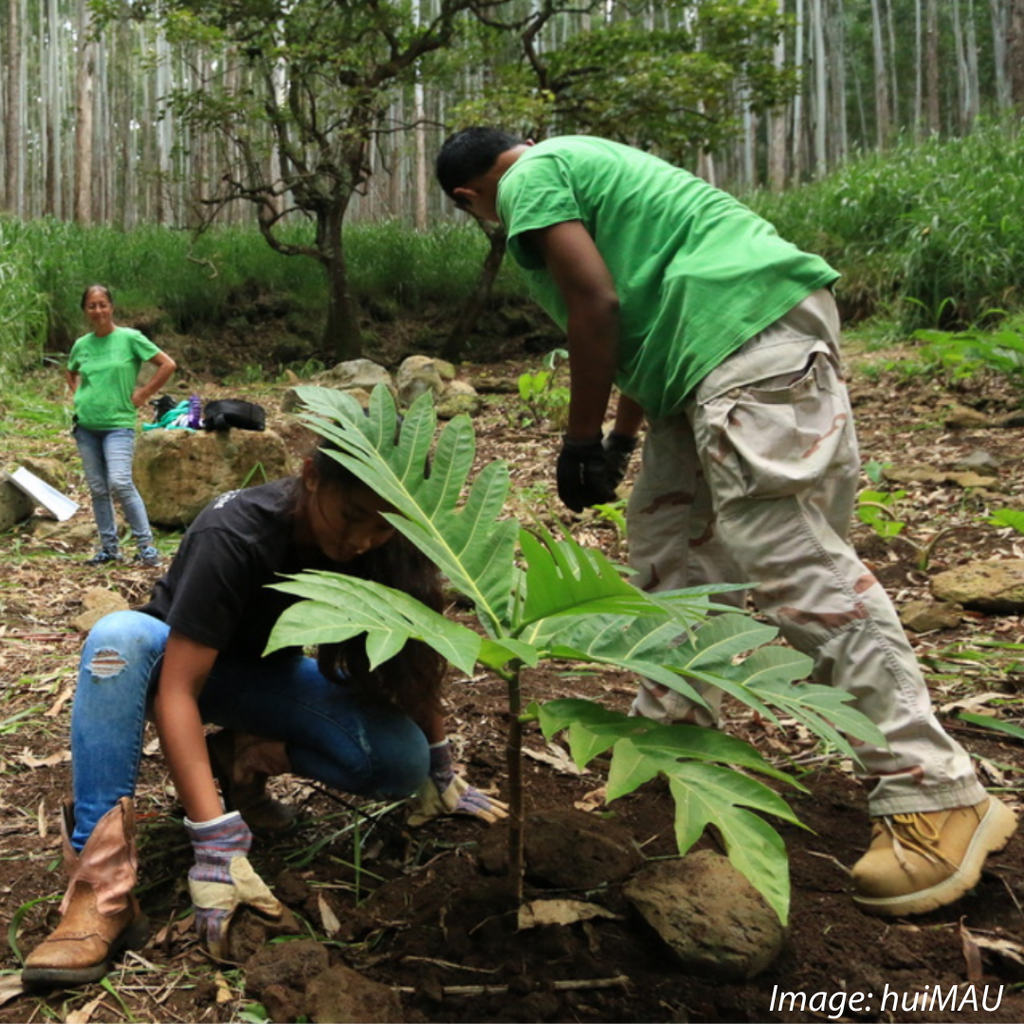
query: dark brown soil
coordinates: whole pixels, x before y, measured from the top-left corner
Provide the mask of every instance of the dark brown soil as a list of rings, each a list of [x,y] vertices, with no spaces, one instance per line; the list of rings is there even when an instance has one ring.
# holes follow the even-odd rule
[[[266,929],[252,919],[242,922],[234,947],[239,963],[213,963],[188,928],[185,879],[191,856],[156,741],[147,746],[139,789],[141,861],[140,898],[154,925],[153,942],[120,961],[108,983],[42,997],[22,994],[0,1004],[0,1021],[221,1021],[310,1019],[302,966],[325,955],[394,990],[400,1001],[375,1019],[418,1021],[1024,1021],[1024,842],[1018,837],[990,863],[979,887],[957,905],[916,919],[886,921],[862,915],[850,901],[847,869],[863,851],[869,835],[864,794],[838,760],[735,707],[728,726],[780,765],[790,764],[808,792],[788,796],[807,830],[785,827],[793,885],[791,921],[783,953],[764,973],[743,984],[728,984],[684,972],[644,923],[629,910],[618,883],[586,887],[587,849],[579,849],[579,883],[541,887],[529,872],[526,897],[564,895],[600,903],[616,917],[518,932],[503,876],[484,872],[479,855],[488,827],[467,819],[445,819],[411,831],[402,807],[367,806],[286,777],[274,787],[304,809],[300,830],[274,842],[257,842],[252,860],[322,948],[271,946],[290,971],[284,982],[266,980]],[[3,820],[0,824],[0,901],[8,927],[2,966],[14,980],[22,956],[47,933],[59,895],[57,807],[69,788],[68,719],[80,637],[70,623],[88,586],[109,586],[137,603],[152,582],[142,569],[90,570],[80,562],[91,543],[37,539],[26,528],[8,536],[0,604],[0,654],[4,683],[0,730]],[[856,526],[853,536],[899,606],[926,594],[933,573],[972,558],[1021,556],[1022,539],[984,523],[987,509],[1023,506],[1019,428],[945,429],[943,407],[955,399],[997,415],[1018,402],[994,381],[979,381],[953,395],[938,381],[865,375],[866,355],[850,358],[864,457],[880,463],[951,470],[969,453],[983,449],[1000,461],[996,483],[973,493],[951,483],[907,484],[899,508],[909,540],[919,545],[943,525],[964,525],[935,548],[927,569],[915,568],[910,541],[883,542],[866,526]],[[955,720],[957,705],[1017,718],[1024,665],[1021,617],[968,614],[958,627],[911,636],[925,662],[935,701],[952,732],[975,755],[983,781],[1015,807],[1020,803],[1024,753],[1019,741]],[[674,854],[672,797],[658,781],[606,807],[593,795],[604,783],[601,764],[574,773],[534,728],[527,730],[525,767],[527,811],[583,808],[629,834],[647,858]],[[524,423],[506,386],[523,366],[462,366],[465,379],[492,381],[478,429],[480,459],[512,460],[517,511],[561,516],[553,495],[554,430]],[[473,783],[506,792],[504,683],[485,674],[449,682],[449,723],[465,773]],[[557,664],[528,675],[526,700],[585,695],[625,710],[634,687],[618,673],[573,674]],[[613,550],[622,543],[610,526],[589,519],[572,522],[576,535]],[[53,453],[75,465],[74,448],[65,439]],[[33,446],[21,439],[7,458],[18,458]],[[279,391],[257,396],[272,408]]]

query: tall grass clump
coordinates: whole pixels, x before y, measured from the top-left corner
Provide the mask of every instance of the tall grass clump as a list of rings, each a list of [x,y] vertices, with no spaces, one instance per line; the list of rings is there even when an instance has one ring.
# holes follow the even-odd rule
[[[21,370],[39,364],[46,340],[47,308],[45,297],[37,288],[32,266],[27,254],[17,243],[17,224],[0,218],[0,390],[14,383],[13,376]]]
[[[159,226],[143,226],[127,232],[108,227],[86,227],[48,217],[28,222],[5,222],[11,246],[25,255],[26,271],[48,315],[50,340],[63,345],[86,330],[78,304],[84,287],[97,282],[111,286],[122,316],[159,311],[176,330],[188,333],[222,324],[258,296],[275,296],[285,305],[314,316],[326,314],[326,277],[316,261],[306,256],[284,256],[271,248],[255,226],[214,227],[195,239],[190,233]],[[457,314],[477,282],[488,244],[477,225],[442,223],[423,233],[395,220],[352,224],[345,231],[346,263],[357,302],[387,304],[398,315],[431,304]],[[296,218],[281,234],[286,243],[301,247],[313,244],[313,225]],[[496,283],[499,294],[523,295],[526,287],[509,260]]]
[[[83,288],[98,281],[113,287],[118,307],[126,314],[158,309],[168,316],[177,330],[189,331],[200,325],[219,325],[229,313],[232,297],[243,291],[294,294],[295,302],[321,302],[322,285],[316,293],[310,278],[317,282],[321,275],[309,260],[284,258],[269,247],[256,228],[219,227],[195,239],[188,233],[150,224],[127,232],[103,226],[88,227],[45,218],[18,225],[21,244],[31,255],[37,286],[48,298],[52,336],[74,337],[84,329],[79,304]]]
[[[893,318],[902,331],[992,324],[1007,313],[1024,308],[1024,290],[1019,269],[1024,262],[1024,136],[1018,123],[980,123],[973,134],[963,138],[917,142],[905,137],[889,152],[863,155],[822,180],[774,196],[763,192],[746,198],[748,203],[800,247],[819,253],[844,275],[836,288],[847,309],[861,316],[882,313]]]
[[[351,226],[346,233],[346,248],[349,271],[357,297],[362,300],[391,301],[401,308],[414,309],[426,303],[449,307],[456,313],[476,287],[488,248],[487,238],[476,224],[439,223],[427,231],[416,231],[396,219],[374,223],[362,222]],[[525,295],[525,284],[507,259],[496,284],[496,292],[501,295]]]

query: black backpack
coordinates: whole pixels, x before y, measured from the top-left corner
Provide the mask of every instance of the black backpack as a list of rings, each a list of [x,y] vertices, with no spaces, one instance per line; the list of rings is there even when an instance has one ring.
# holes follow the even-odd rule
[[[258,431],[265,430],[266,415],[263,406],[244,400],[224,399],[208,402],[203,411],[203,428],[208,431],[217,431],[235,428]]]

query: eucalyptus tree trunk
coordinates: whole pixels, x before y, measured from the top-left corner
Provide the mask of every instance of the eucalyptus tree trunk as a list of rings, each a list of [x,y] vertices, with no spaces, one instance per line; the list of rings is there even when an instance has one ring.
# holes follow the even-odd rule
[[[171,171],[171,152],[173,145],[173,127],[170,114],[166,113],[155,125],[155,156],[156,160],[155,175],[155,219],[158,224],[163,225],[171,223],[171,214],[169,190]],[[170,93],[172,85],[172,52],[163,30],[158,30],[156,40],[157,61],[156,65],[155,98],[158,103]]]
[[[880,0],[871,0],[872,33],[876,134],[876,145],[881,150],[888,148],[891,139],[892,125],[888,83],[880,6]]]
[[[768,111],[767,131],[768,145],[768,181],[772,190],[778,192],[784,188],[786,179],[787,155],[786,149],[788,105]],[[785,33],[781,33],[774,47],[773,62],[776,71],[782,71],[786,65]],[[785,0],[777,0],[777,8],[780,16],[785,15]]]
[[[1024,0],[1011,0],[1011,4],[1007,37],[1007,62],[1009,69],[1011,103],[1019,110],[1024,110]]]
[[[827,96],[828,73],[825,40],[823,0],[811,0],[812,13],[811,22],[813,37],[814,59],[814,169],[815,177],[824,177],[828,170],[827,149],[828,115]]]
[[[968,130],[970,121],[969,112],[971,102],[966,57],[964,47],[964,34],[961,17],[960,0],[950,0],[952,18],[957,88],[957,116],[956,120],[958,131],[962,134]]]
[[[110,155],[113,151],[110,140],[109,94],[108,55],[105,39],[97,38],[95,45],[95,65],[93,103],[93,128],[94,134],[92,172],[93,183],[92,194],[93,211],[92,218],[95,223],[104,224],[110,223],[112,213],[111,194],[111,164]]]
[[[886,15],[885,19],[888,50],[889,88],[891,127],[893,131],[897,130],[901,123],[900,110],[899,65],[899,57],[897,46],[894,19],[894,5],[897,0],[886,0]]]
[[[22,128],[22,111],[19,99],[22,93],[22,74],[23,70],[21,38],[21,0],[8,0],[6,43],[4,57],[6,67],[5,84],[4,141],[4,180],[3,201],[4,209],[11,213],[17,213],[19,204],[18,185],[20,174],[20,163],[23,157]]]
[[[90,225],[93,220],[92,191],[94,76],[95,44],[91,37],[92,21],[91,12],[86,2],[81,3],[79,27],[79,47],[76,86],[76,119],[74,163],[75,167],[74,220],[81,224]]]
[[[847,117],[847,64],[845,26],[842,11],[842,0],[829,0],[834,5],[826,20],[827,36],[827,46],[829,54],[830,83],[829,90],[831,108],[830,119],[832,130],[830,136],[833,165],[841,165],[846,161],[849,151],[849,141]]]
[[[928,134],[937,134],[940,130],[939,58],[939,40],[937,0],[927,0],[926,7],[925,39],[926,121]]]
[[[924,117],[923,112],[923,84],[924,80],[923,65],[924,61],[922,0],[914,0],[914,93],[912,119],[914,133],[917,138],[923,134]]]
[[[970,93],[970,101],[967,109],[970,126],[980,117],[981,109],[980,79],[978,53],[975,0],[967,0],[967,10],[965,40],[966,62],[966,72]]]
[[[994,77],[997,108],[1001,111],[1008,109],[1011,105],[1010,83],[1007,73],[1007,42],[1009,31],[1009,13],[1008,0],[989,0],[989,6],[992,30]]]
[[[804,130],[803,117],[804,119],[803,84],[794,95],[791,139],[792,149],[791,167],[793,180],[796,184],[800,181],[803,169],[802,144]],[[805,0],[796,0],[795,13],[795,42],[794,65],[800,75],[804,74],[804,62]]]

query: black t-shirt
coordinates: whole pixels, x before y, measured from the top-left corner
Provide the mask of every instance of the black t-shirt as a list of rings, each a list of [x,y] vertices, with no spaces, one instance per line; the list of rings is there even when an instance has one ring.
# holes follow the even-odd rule
[[[268,584],[280,581],[281,575],[308,569],[340,569],[314,548],[298,546],[294,540],[294,508],[298,481],[286,478],[249,489],[227,492],[210,503],[187,530],[167,574],[156,583],[150,601],[140,611],[158,618],[193,641],[241,659],[260,659],[273,626],[282,612],[300,598],[268,588]]]

